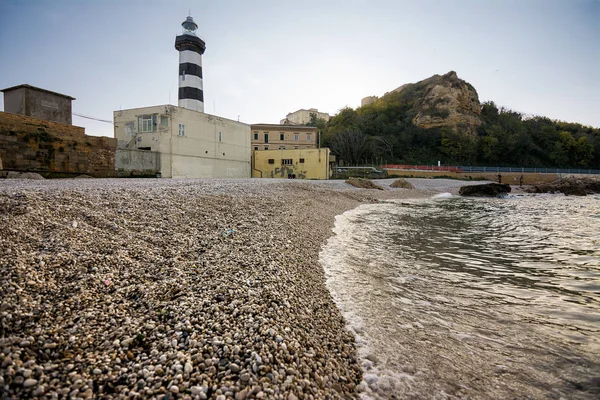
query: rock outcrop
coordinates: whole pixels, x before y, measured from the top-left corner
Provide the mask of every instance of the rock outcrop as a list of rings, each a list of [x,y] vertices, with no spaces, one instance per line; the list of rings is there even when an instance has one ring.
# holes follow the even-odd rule
[[[577,196],[583,196],[590,194],[600,193],[600,179],[586,178],[568,177],[559,179],[553,182],[535,185],[526,190],[531,193],[562,193],[566,195]]]
[[[480,116],[481,112],[481,106],[476,90],[472,85],[458,77],[456,71],[451,71],[443,75],[436,75],[418,82],[405,84],[387,93],[381,98],[370,96],[362,99],[361,105],[366,106],[379,101],[399,103],[408,107],[408,114],[413,124],[423,129],[449,127],[455,131],[475,135],[477,127],[482,123]]]
[[[459,193],[461,196],[482,197],[497,197],[505,194],[511,192],[511,187],[507,184],[490,183],[488,184],[476,185],[472,185],[464,186],[459,189]]]
[[[421,128],[448,127],[475,134],[477,128],[481,123],[480,115],[481,107],[476,90],[473,86],[458,77],[455,71],[451,71],[444,75],[436,75],[414,84],[405,84],[394,91],[402,95],[406,94],[413,98],[413,115],[412,122]]]

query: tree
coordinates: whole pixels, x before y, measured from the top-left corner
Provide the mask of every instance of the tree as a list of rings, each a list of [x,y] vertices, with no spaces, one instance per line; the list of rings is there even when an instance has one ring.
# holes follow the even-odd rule
[[[309,113],[310,118],[309,122],[304,125],[309,126],[310,126],[318,128],[319,130],[323,130],[326,126],[327,125],[327,121],[326,120],[322,118],[318,118],[316,113],[310,112],[312,113]]]
[[[366,144],[368,136],[356,129],[349,129],[338,133],[331,139],[331,148],[336,155],[347,163],[356,164],[364,157],[367,152]]]

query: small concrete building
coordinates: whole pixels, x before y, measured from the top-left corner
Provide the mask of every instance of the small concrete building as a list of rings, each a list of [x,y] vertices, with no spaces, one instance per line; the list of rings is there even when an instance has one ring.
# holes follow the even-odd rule
[[[316,127],[292,125],[266,124],[255,124],[251,126],[252,134],[252,150],[272,150],[317,148],[318,143],[318,130]]]
[[[287,114],[286,118],[281,120],[280,123],[286,125],[302,125],[310,122],[311,118],[311,114],[315,114],[318,119],[323,119],[328,122],[331,116],[327,113],[321,112],[314,108],[308,109],[301,109]]]
[[[24,115],[44,120],[70,125],[72,124],[72,102],[76,98],[62,94],[25,84],[24,84],[0,90],[4,93],[4,111],[8,113]]]
[[[263,150],[253,151],[252,156],[252,178],[285,178],[308,179],[329,179],[331,175],[330,162],[330,150],[327,148],[309,148],[305,149],[277,150]]]
[[[114,130],[118,145],[119,154],[123,155],[123,160],[117,159],[116,166],[125,170],[149,170],[153,165],[141,165],[147,160],[153,157],[140,157],[141,152],[156,153],[159,159],[158,163],[161,176],[167,178],[247,178],[251,176],[250,171],[251,166],[250,125],[188,109],[171,105],[163,105],[142,108],[114,111]],[[135,152],[136,156],[125,159],[128,150]],[[129,165],[121,165],[121,161],[139,164]]]

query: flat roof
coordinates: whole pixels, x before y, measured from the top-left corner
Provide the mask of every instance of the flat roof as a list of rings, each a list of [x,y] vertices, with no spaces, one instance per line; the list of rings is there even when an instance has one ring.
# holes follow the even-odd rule
[[[318,128],[317,127],[302,125],[293,125],[273,124],[269,124],[259,123],[257,124],[251,124],[252,129],[267,128],[271,128],[274,130],[318,130]]]
[[[75,98],[67,95],[55,92],[45,89],[25,84],[15,86],[11,87],[0,90],[2,92],[6,92],[15,90],[23,88],[26,88],[35,90],[67,98],[71,100],[75,100]]]

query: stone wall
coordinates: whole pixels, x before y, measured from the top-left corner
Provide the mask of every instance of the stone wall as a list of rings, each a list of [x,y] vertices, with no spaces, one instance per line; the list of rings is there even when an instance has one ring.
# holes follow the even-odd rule
[[[116,176],[115,165],[115,152],[117,145],[117,140],[113,138],[89,136],[85,135],[84,128],[48,121],[26,116],[0,112],[0,156],[5,170],[37,172],[45,176],[73,176],[84,174],[96,177],[109,177]]]

